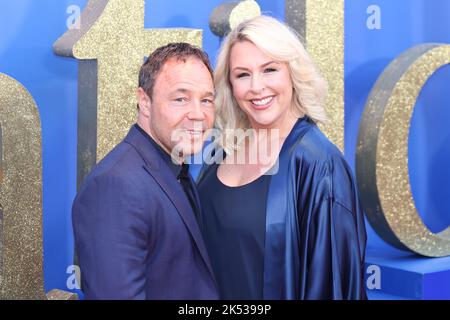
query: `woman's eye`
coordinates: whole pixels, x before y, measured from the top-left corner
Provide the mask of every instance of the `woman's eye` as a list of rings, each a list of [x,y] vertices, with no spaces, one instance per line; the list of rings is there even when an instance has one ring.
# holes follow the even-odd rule
[[[238,73],[236,77],[238,78],[242,78],[245,77],[249,75],[248,73],[240,73],[239,74]]]
[[[213,103],[214,102],[210,99],[204,99],[203,98],[202,103],[205,104],[209,105]]]
[[[264,73],[268,73],[275,72],[278,70],[274,68],[266,68],[265,70],[264,68]]]

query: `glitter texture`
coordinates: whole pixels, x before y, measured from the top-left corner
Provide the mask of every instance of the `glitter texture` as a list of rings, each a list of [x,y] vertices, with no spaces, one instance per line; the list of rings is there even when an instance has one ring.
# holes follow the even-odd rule
[[[242,22],[248,19],[261,15],[261,11],[259,5],[254,1],[250,0],[246,0],[239,3],[231,12],[229,18],[229,22],[230,30],[236,27]]]
[[[74,293],[63,291],[56,289],[54,289],[47,293],[47,299],[50,300],[78,300],[78,295]]]
[[[68,30],[54,45],[54,50],[56,54],[73,57],[85,64],[80,70],[78,79],[79,87],[79,110],[96,119],[90,119],[83,116],[78,124],[79,139],[78,156],[78,185],[83,177],[96,162],[102,158],[117,144],[121,141],[128,131],[130,126],[136,121],[136,105],[137,101],[135,94],[138,84],[138,73],[144,58],[157,48],[170,42],[188,42],[200,47],[202,43],[202,30],[194,29],[173,28],[167,29],[144,29],[144,0],[90,0],[81,15],[81,30]],[[97,63],[88,63],[94,59]],[[90,150],[89,145],[95,146]],[[91,134],[82,135],[87,132]]]
[[[357,170],[358,183],[369,221],[379,235],[387,242],[399,248],[405,248],[422,255],[432,257],[437,257],[450,255],[450,227],[438,234],[431,232],[424,224],[417,211],[414,202],[410,185],[408,167],[408,139],[410,127],[410,123],[416,100],[425,83],[438,68],[450,63],[450,45],[424,44],[413,48],[407,51],[394,60],[385,70],[376,83],[369,96],[362,118],[358,140],[357,153]]]
[[[213,33],[221,37],[225,36],[228,32],[234,28],[240,23],[248,19],[261,15],[261,10],[259,6],[256,2],[257,1],[249,0],[238,2],[226,2],[222,4],[215,8],[210,16],[209,23],[210,28]]]
[[[42,167],[41,144],[41,126],[37,107],[33,99],[26,89],[15,80],[0,73],[0,119],[2,155],[1,167],[0,198],[0,203],[2,210],[2,228],[0,232],[1,249],[0,258],[2,260],[0,274],[0,299],[45,299],[43,284],[42,213]]]
[[[303,38],[308,51],[316,64],[322,75],[327,81],[329,90],[326,105],[327,114],[331,123],[321,128],[328,137],[342,150],[344,145],[344,0],[285,0],[285,9],[286,23],[294,29]]]

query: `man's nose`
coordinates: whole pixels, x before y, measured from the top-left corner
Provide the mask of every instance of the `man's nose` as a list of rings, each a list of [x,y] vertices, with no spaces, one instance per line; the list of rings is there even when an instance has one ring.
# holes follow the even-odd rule
[[[205,119],[205,115],[202,109],[201,101],[194,101],[190,107],[189,113],[188,114],[188,118],[191,120],[203,120]]]

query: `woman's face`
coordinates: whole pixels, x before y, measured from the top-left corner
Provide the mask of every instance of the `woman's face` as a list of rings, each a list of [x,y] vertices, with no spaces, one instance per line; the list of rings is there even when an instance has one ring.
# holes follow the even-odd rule
[[[293,116],[290,111],[293,91],[293,87],[287,64],[282,62],[275,61],[260,50],[252,43],[248,41],[242,41],[234,44],[230,53],[230,80],[234,97],[242,110],[246,113],[252,127],[256,129],[267,128],[277,128],[282,129],[284,125],[290,122],[289,118]]]

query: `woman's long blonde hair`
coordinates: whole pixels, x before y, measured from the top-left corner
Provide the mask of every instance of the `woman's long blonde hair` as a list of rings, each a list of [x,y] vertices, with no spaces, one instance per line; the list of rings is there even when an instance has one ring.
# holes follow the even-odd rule
[[[241,41],[250,41],[268,56],[277,61],[287,63],[293,85],[292,110],[297,117],[307,116],[317,123],[327,123],[327,117],[323,105],[327,90],[327,83],[320,75],[313,62],[295,32],[287,26],[274,18],[263,15],[244,21],[229,33],[221,45],[214,74],[216,93],[215,103],[216,107],[216,127],[222,134],[218,142],[224,150],[228,153],[239,148],[240,142],[235,142],[235,135],[229,134],[239,129],[250,129],[250,124],[246,114],[241,109],[234,98],[230,81],[230,52],[234,44]]]

